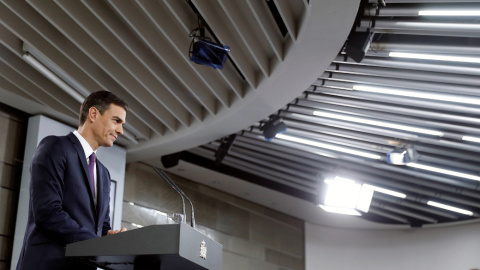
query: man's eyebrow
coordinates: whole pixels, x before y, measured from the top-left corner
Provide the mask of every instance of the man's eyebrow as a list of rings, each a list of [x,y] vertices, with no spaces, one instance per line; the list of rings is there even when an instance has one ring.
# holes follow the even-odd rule
[[[121,120],[119,121],[123,123],[124,122],[121,118],[117,116],[116,116],[111,117],[115,120]]]

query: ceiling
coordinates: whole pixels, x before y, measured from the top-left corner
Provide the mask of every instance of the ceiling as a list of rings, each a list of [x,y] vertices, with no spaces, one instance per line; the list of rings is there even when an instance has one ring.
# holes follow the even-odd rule
[[[0,2],[0,92],[1,102],[31,114],[43,114],[73,126],[77,126],[77,113],[81,100],[91,92],[105,88],[124,98],[130,105],[124,137],[117,142],[126,147],[128,162],[139,161],[161,167],[160,157],[180,152],[180,164],[170,171],[315,223],[336,226],[373,227],[384,224],[414,227],[474,219],[480,214],[480,181],[465,178],[466,174],[478,176],[479,143],[462,140],[463,136],[480,137],[478,91],[479,63],[403,59],[388,57],[390,51],[463,55],[470,58],[478,56],[478,17],[418,17],[418,10],[425,7],[460,7],[480,9],[479,1],[387,1],[387,6],[376,9],[371,2],[357,16],[360,1],[344,0],[276,0],[272,1],[240,0],[231,1],[195,0],[190,2],[175,0],[153,1],[144,0],[130,1],[26,1],[9,0]],[[359,218],[341,217],[324,213],[315,207],[322,179],[337,175],[403,193],[408,197],[401,199],[375,192],[370,212]],[[189,61],[190,32],[198,26],[196,10],[208,24],[206,36],[232,48],[225,66],[221,71]],[[389,165],[386,161],[387,152],[399,147],[413,147],[418,153],[418,163],[464,173],[461,177],[405,166]],[[360,64],[343,54],[342,48],[355,23],[352,33],[369,29],[375,33],[367,55]],[[276,138],[267,143],[259,129],[270,115],[279,115],[288,128],[284,135],[303,138],[318,143],[314,146]],[[24,54],[30,55],[55,74],[69,87],[61,87],[33,67]],[[232,146],[219,166],[214,161],[222,137],[237,134]],[[429,199],[472,211],[474,216],[467,216],[426,205]],[[388,92],[353,90],[354,85],[390,88]],[[420,128],[441,132],[442,136],[419,133]],[[359,156],[360,152],[380,156],[376,159]],[[417,127],[416,131],[399,130],[400,126]],[[356,150],[358,154],[344,153],[346,148]]]
[[[478,25],[480,15],[465,17],[418,16],[418,10],[480,10],[480,3],[460,3],[456,1],[454,6],[446,1],[387,1],[387,6],[367,4],[349,38],[369,28],[375,34],[365,57],[359,64],[341,51],[335,59],[303,93],[272,115],[281,117],[288,128],[286,132],[271,141],[266,141],[260,128],[269,118],[239,132],[227,155],[219,166],[215,164],[216,155],[221,149],[221,139],[181,153],[182,160],[226,174],[239,177],[245,180],[312,203],[317,204],[325,186],[321,185],[324,180],[339,176],[377,187],[406,194],[406,198],[400,198],[375,191],[369,213],[362,213],[362,218],[378,223],[403,225],[418,227],[478,219],[480,212],[480,181],[479,173],[480,131],[479,126],[480,100],[479,81],[480,69]],[[406,165],[392,165],[387,162],[387,152],[404,149],[415,149],[414,160]],[[390,52],[447,55],[465,58],[451,61],[389,57]],[[432,206],[430,201],[471,211],[471,216]],[[465,140],[472,136],[474,141]]]

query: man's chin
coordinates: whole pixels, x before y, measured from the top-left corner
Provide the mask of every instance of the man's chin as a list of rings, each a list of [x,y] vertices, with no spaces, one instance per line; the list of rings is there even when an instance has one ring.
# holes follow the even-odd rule
[[[105,147],[112,147],[114,143],[113,141],[108,141],[104,143],[100,146]]]

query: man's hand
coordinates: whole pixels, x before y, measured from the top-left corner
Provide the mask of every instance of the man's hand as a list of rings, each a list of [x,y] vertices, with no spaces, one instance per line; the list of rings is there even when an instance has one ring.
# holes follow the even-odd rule
[[[128,228],[124,227],[120,230],[109,230],[107,233],[107,235],[110,235],[118,233],[127,231],[127,229]]]

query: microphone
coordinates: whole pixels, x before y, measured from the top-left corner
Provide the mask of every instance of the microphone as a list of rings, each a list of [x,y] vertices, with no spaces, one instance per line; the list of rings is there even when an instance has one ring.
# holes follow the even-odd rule
[[[175,184],[169,181],[169,179],[165,178],[162,174],[162,173],[157,170],[153,165],[152,167],[158,175],[160,175],[162,179],[176,191],[180,196],[182,200],[182,215],[183,215],[182,222],[186,222],[183,219],[186,219],[185,202],[184,198],[180,191],[176,189]]]
[[[191,207],[191,227],[196,228],[195,220],[194,215],[194,208],[193,204],[189,198],[185,194],[176,184],[163,170],[159,172],[156,168],[152,166],[157,173],[173,188],[182,196],[183,215],[185,216],[185,204],[183,198],[184,197],[190,203]]]
[[[175,183],[172,179],[169,178],[167,174],[163,171],[161,171],[161,176],[165,177],[163,178],[165,179],[170,181],[170,182],[183,197],[185,197],[190,204],[191,206],[191,228],[192,226],[195,230],[196,224],[195,226],[194,209],[193,204],[191,201],[185,194]]]

